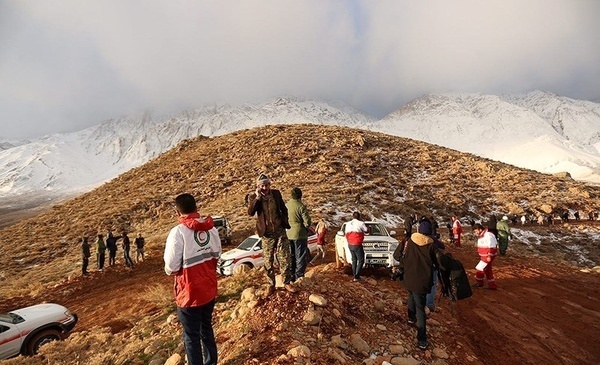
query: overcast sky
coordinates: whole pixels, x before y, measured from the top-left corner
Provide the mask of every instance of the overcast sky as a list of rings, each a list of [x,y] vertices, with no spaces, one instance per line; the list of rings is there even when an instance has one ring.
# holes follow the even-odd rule
[[[337,1],[317,0],[162,1],[92,0],[52,1],[0,0],[0,138],[35,137],[50,133],[76,131],[112,118],[145,110],[176,111],[213,103],[239,104],[260,102],[282,95],[341,100],[376,117],[382,117],[425,93],[457,91],[496,94],[528,92],[537,89],[579,99],[599,100],[600,91],[600,0],[442,0],[438,1],[392,0]]]

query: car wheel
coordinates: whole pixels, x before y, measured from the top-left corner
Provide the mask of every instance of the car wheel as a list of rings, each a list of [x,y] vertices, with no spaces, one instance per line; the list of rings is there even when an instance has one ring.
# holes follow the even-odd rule
[[[29,355],[35,355],[38,351],[41,346],[52,341],[62,340],[61,333],[58,331],[53,329],[49,329],[40,332],[33,336],[28,343],[27,347],[27,351]]]
[[[242,273],[247,272],[252,269],[252,266],[250,264],[246,263],[240,265],[234,269],[234,275]]]

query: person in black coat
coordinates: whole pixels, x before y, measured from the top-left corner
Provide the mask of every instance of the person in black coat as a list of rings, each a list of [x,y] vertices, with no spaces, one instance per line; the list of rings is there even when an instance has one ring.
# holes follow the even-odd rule
[[[87,236],[84,236],[82,239],[81,252],[82,250],[82,272],[83,276],[88,274],[87,267],[88,269],[89,259],[90,255],[91,257],[90,247]]]
[[[418,347],[425,350],[428,346],[426,330],[426,319],[424,307],[426,306],[426,296],[431,290],[434,284],[433,280],[434,262],[443,270],[443,266],[441,263],[442,252],[434,244],[434,240],[429,236],[432,232],[431,224],[428,220],[424,220],[419,225],[417,233],[413,233],[408,240],[404,249],[404,256],[400,263],[399,268],[404,274],[403,283],[408,292],[407,306],[408,308],[408,324],[417,324],[417,333]]]
[[[109,253],[109,266],[113,266],[115,264],[116,258],[116,253],[118,248],[117,245],[117,241],[122,237],[118,236],[114,236],[112,232],[108,230],[106,241],[106,248],[108,249]]]

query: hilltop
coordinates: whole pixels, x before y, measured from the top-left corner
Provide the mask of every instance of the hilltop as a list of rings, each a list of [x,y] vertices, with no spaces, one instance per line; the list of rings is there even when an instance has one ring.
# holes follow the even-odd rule
[[[600,187],[531,171],[418,141],[345,127],[309,125],[277,125],[241,131],[213,138],[200,137],[184,141],[175,148],[93,190],[0,231],[1,258],[0,310],[43,300],[64,302],[82,316],[78,331],[67,341],[69,351],[84,351],[90,360],[113,355],[112,363],[148,363],[149,357],[181,353],[178,330],[164,320],[173,309],[169,296],[170,279],[162,272],[161,256],[164,239],[175,220],[171,200],[180,192],[189,192],[200,198],[202,213],[230,217],[236,243],[253,232],[254,220],[246,215],[243,197],[252,190],[258,172],[266,172],[287,200],[291,187],[300,186],[313,217],[322,215],[336,228],[356,209],[399,232],[403,217],[414,212],[434,216],[442,223],[451,215],[478,220],[491,214],[548,214],[570,209],[584,211],[599,209]],[[513,347],[526,335],[557,345],[563,353],[546,353],[547,347],[516,351],[510,359],[532,364],[541,357],[548,363],[594,363],[600,356],[586,335],[598,328],[598,274],[581,272],[570,265],[593,267],[600,262],[599,249],[588,238],[599,232],[595,224],[523,228],[510,250],[514,255],[497,265],[501,289],[495,297],[480,294],[458,305],[456,314],[447,301],[433,317],[431,333],[435,352],[419,353],[411,346],[414,335],[402,319],[405,311],[403,288],[382,273],[372,272],[364,286],[353,285],[345,274],[325,263],[311,270],[312,280],[308,280],[300,294],[278,293],[274,302],[260,299],[262,274],[256,271],[237,277],[220,279],[221,297],[217,310],[217,331],[225,364],[243,364],[256,357],[255,363],[290,363],[291,358],[279,358],[290,349],[304,344],[312,350],[311,363],[359,362],[368,357],[348,344],[350,336],[358,334],[381,356],[393,345],[400,345],[399,356],[457,364],[503,363],[493,359],[499,354],[482,345],[498,334]],[[143,232],[148,242],[148,260],[130,272],[119,266],[84,279],[79,277],[79,237],[109,230]],[[302,323],[309,292],[321,293],[332,302],[322,312],[324,322],[317,328]],[[499,303],[493,314],[514,324],[508,332],[497,326],[476,325],[495,321],[479,307]],[[70,363],[75,357],[54,343],[45,356]],[[455,253],[469,268],[475,265],[475,257],[468,247]],[[249,287],[257,293],[255,299],[242,299],[242,291]],[[103,343],[114,351],[110,355],[92,350]],[[537,317],[537,306],[547,306],[548,317]],[[555,305],[548,305],[545,292],[562,301]],[[557,320],[564,309],[567,305],[571,319]],[[141,356],[151,344],[159,340],[163,344]],[[119,343],[127,338],[131,343],[126,352]],[[340,334],[342,343],[332,345],[332,337]],[[577,259],[580,250],[586,251],[583,263]],[[518,307],[525,300],[533,307]],[[538,320],[540,328],[534,329],[532,321]],[[581,287],[580,296],[570,288]],[[571,242],[556,237],[573,237]],[[572,330],[577,324],[587,328]]]

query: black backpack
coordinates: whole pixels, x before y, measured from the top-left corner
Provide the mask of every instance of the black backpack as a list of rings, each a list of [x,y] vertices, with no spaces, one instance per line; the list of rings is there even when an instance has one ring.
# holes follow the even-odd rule
[[[441,263],[446,270],[440,270],[439,273],[441,278],[442,290],[442,295],[448,297],[453,301],[465,299],[472,296],[472,290],[466,273],[462,264],[459,260],[454,259],[450,253],[445,253],[441,258]]]

